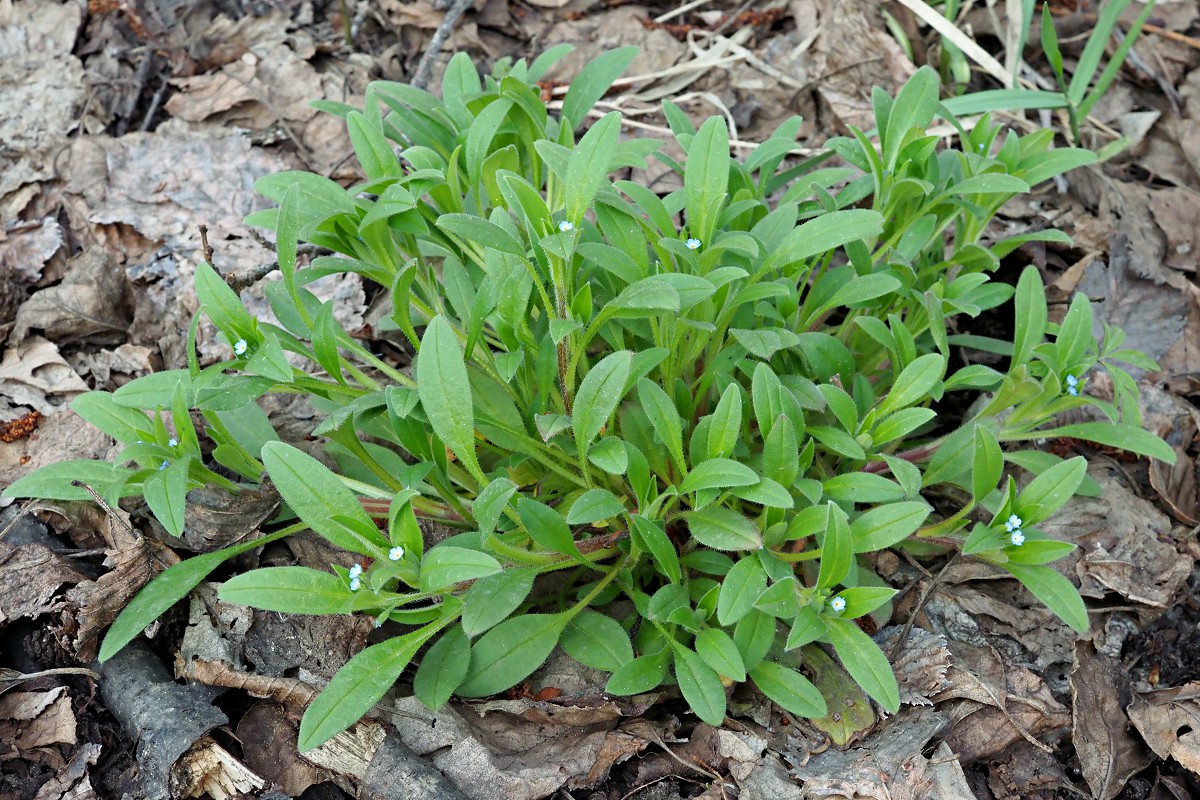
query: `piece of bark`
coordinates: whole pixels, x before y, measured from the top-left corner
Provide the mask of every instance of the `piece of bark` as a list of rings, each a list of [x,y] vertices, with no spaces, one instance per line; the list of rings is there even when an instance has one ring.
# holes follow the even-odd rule
[[[360,785],[360,800],[466,800],[465,795],[434,767],[413,752],[395,733],[391,733],[383,741],[375,752]]]
[[[105,703],[128,733],[137,741],[137,759],[143,799],[150,800],[173,798],[172,788],[177,785],[180,777],[173,774],[178,763],[208,732],[230,721],[211,701],[223,690],[192,684],[184,686],[176,684],[170,674],[144,641],[136,639],[106,663],[92,666],[103,674],[99,690]]]

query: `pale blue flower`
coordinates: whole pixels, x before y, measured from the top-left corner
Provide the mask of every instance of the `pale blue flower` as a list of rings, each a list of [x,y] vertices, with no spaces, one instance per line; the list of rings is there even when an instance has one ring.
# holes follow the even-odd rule
[[[353,592],[359,591],[361,587],[361,578],[357,576],[351,578],[349,585],[350,590]]]
[[[173,437],[168,440],[168,446],[173,448],[179,446],[179,441]]]
[[[1010,542],[1015,546],[1022,546],[1025,540],[1025,536],[1021,530],[1016,530],[1011,533]]]
[[[567,220],[562,220],[558,225],[559,231],[565,233],[574,230],[574,224]]]
[[[830,601],[830,608],[836,613],[841,614],[846,608],[846,602],[844,598],[837,596]]]
[[[389,559],[393,561],[398,561],[403,557],[405,552],[403,547],[399,546],[394,546],[389,550],[388,555]]]
[[[352,580],[360,577],[363,572],[363,568],[361,564],[355,563],[348,571],[349,576]]]
[[[1021,528],[1023,524],[1022,518],[1013,513],[1004,524],[1007,532],[1011,533]]]
[[[244,355],[247,351],[248,345],[245,339],[240,339],[234,343],[233,348],[234,353],[239,356]]]
[[[169,466],[170,462],[168,460],[164,460],[160,465],[158,469],[160,471],[166,470]]]
[[[695,238],[688,238],[685,242],[686,247],[691,250],[696,250],[700,248],[702,243],[699,239]]]

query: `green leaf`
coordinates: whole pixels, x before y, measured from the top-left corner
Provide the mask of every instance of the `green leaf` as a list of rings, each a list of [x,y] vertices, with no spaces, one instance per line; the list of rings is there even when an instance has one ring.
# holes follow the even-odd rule
[[[973,497],[977,504],[982,502],[997,486],[1002,475],[1004,462],[1003,453],[994,433],[986,426],[975,426],[975,443],[972,473],[972,487]]]
[[[264,610],[284,613],[318,615],[344,613],[351,597],[349,589],[337,575],[301,566],[288,566],[257,569],[236,575],[223,583],[218,592],[219,599],[225,602]]]
[[[684,178],[684,195],[689,233],[707,244],[712,237],[719,212],[729,192],[729,182],[730,158],[727,126],[723,117],[715,115],[708,118],[693,137],[689,146]]]
[[[439,623],[435,623],[404,636],[396,637],[367,648],[353,657],[341,667],[330,682],[306,710],[302,719],[297,743],[300,752],[306,752],[319,746],[362,718],[388,690],[424,643],[436,633]]]
[[[946,360],[941,354],[931,353],[917,358],[905,368],[895,380],[892,389],[880,405],[878,411],[881,416],[886,416],[894,412],[928,399],[932,389],[942,378],[945,372]]]
[[[110,393],[97,391],[80,394],[70,404],[71,409],[82,418],[122,444],[135,444],[141,441],[154,441],[152,422],[145,413],[139,410],[126,407],[118,404]]]
[[[863,586],[844,589],[837,595],[846,601],[846,606],[839,616],[845,619],[854,619],[870,613],[884,604],[897,594],[896,590],[887,587],[871,586]]]
[[[571,83],[563,102],[561,114],[564,125],[572,131],[581,125],[587,113],[598,100],[602,98],[615,81],[628,66],[638,53],[638,48],[630,46],[606,51],[586,65]]]
[[[1176,463],[1176,452],[1158,436],[1141,428],[1125,424],[1088,422],[1070,424],[1048,429],[1042,429],[1021,438],[1035,438],[1066,436],[1080,439],[1125,450],[1129,452],[1158,459],[1168,464]]]
[[[664,312],[678,312],[680,308],[680,299],[678,291],[672,286],[658,277],[651,277],[638,280],[625,287],[620,294],[605,306],[605,311],[621,318],[648,316]]]
[[[495,694],[512,687],[540,667],[556,645],[568,619],[564,615],[529,614],[509,619],[485,633],[472,648],[470,669],[465,680],[456,692],[463,697],[483,697]]]
[[[707,453],[708,458],[726,458],[732,455],[741,432],[742,418],[742,397],[740,389],[735,383],[731,383],[723,393],[717,407],[711,417],[708,440]]]
[[[293,369],[288,361],[278,337],[272,333],[265,333],[245,366],[245,371],[251,374],[270,379],[279,383],[290,384],[294,379]]]
[[[638,398],[642,407],[662,442],[673,459],[678,469],[683,473],[685,464],[682,440],[682,430],[680,418],[673,402],[662,388],[648,379],[639,379],[637,386]]]
[[[762,693],[782,708],[799,717],[806,718],[817,718],[825,715],[827,711],[825,700],[812,682],[794,670],[770,661],[763,661],[750,671],[750,677]]]
[[[606,357],[592,367],[580,383],[572,410],[572,421],[577,446],[582,454],[604,427],[623,396],[632,361],[632,353],[628,351],[619,351]]]
[[[754,522],[741,514],[726,508],[714,507],[684,514],[693,538],[711,548],[724,551],[755,550],[762,546],[761,532]]]
[[[426,652],[413,678],[413,692],[420,702],[431,710],[436,710],[443,706],[466,677],[470,662],[470,641],[460,626],[453,626]]]
[[[183,387],[185,398],[190,405],[193,390],[191,373],[186,369],[155,372],[135,379],[115,390],[111,396],[117,404],[131,408],[152,410],[171,406],[175,391],[179,387]]]
[[[622,696],[630,696],[650,691],[660,685],[665,680],[669,658],[669,650],[665,649],[660,652],[635,658],[614,672],[604,688],[607,693]]]
[[[742,656],[744,664],[750,671],[761,662],[775,642],[776,630],[776,622],[774,618],[758,610],[753,610],[739,621],[735,627],[733,638]]]
[[[829,251],[853,241],[879,236],[883,230],[883,217],[878,212],[860,209],[833,211],[804,223],[789,233],[767,259],[761,271],[773,271]]]
[[[896,482],[877,474],[862,472],[846,472],[828,479],[824,484],[824,493],[828,497],[836,500],[857,503],[881,503],[902,500],[907,494]]]
[[[891,666],[886,656],[875,642],[852,621],[838,618],[826,617],[825,623],[829,637],[843,665],[861,688],[886,710],[894,714],[899,708],[899,689]]]
[[[490,535],[494,530],[505,507],[517,488],[516,484],[507,478],[500,477],[490,482],[476,497],[472,505],[472,515],[475,519],[477,527],[484,536]]]
[[[696,636],[695,645],[696,651],[700,658],[720,676],[742,683],[746,677],[746,669],[740,653],[732,638],[725,632],[717,628],[705,627]]]
[[[926,519],[932,508],[925,503],[917,501],[885,504],[862,514],[851,523],[850,530],[855,553],[870,552],[884,549],[900,542],[912,535]]]
[[[105,635],[98,657],[101,662],[108,660],[186,595],[224,561],[282,538],[286,534],[276,533],[248,540],[226,548],[194,557],[173,565],[151,580],[122,610]]]
[[[499,562],[489,554],[474,550],[446,545],[440,545],[426,552],[422,559],[420,575],[421,591],[430,592],[446,588],[458,583],[485,577],[500,572],[502,568]]]
[[[0,493],[2,498],[36,498],[48,500],[89,500],[93,497],[82,485],[77,487],[70,484],[74,481],[91,486],[103,495],[108,485],[119,483],[123,484],[134,474],[133,470],[115,467],[107,462],[79,459],[74,459],[47,465],[17,479]],[[122,485],[121,497],[142,493],[139,486]]]
[[[1024,521],[1024,525],[1033,525],[1049,517],[1066,503],[1080,485],[1086,473],[1087,461],[1081,456],[1077,456],[1051,467],[1034,478],[1018,496],[1015,505],[1015,511]]]
[[[450,323],[440,314],[429,323],[422,338],[414,374],[422,406],[436,435],[449,446],[476,478],[482,480],[482,473],[475,454],[474,419],[471,389],[463,356]]]
[[[472,243],[521,257],[525,256],[525,247],[505,230],[492,222],[471,214],[447,213],[439,216],[435,224],[444,231]]]
[[[812,605],[807,605],[801,608],[794,621],[786,641],[785,650],[790,651],[815,641],[828,633],[825,620]]]
[[[845,513],[840,507],[831,502],[827,504],[826,527],[822,543],[820,564],[816,587],[820,589],[828,589],[842,582],[849,574],[854,561],[853,541]]]
[[[228,339],[231,344],[242,338],[249,338],[255,330],[255,323],[238,296],[212,266],[206,263],[201,263],[196,266],[194,277],[194,287],[198,301],[216,328]],[[340,193],[345,199],[345,192],[338,187]]]
[[[755,603],[767,586],[767,576],[756,556],[748,556],[739,560],[729,571],[720,585],[717,606],[717,619],[722,626],[733,625],[742,619],[754,609]]]
[[[582,558],[567,522],[558,511],[538,501],[521,495],[518,499],[518,512],[523,526],[530,537],[544,548],[553,552],[571,556],[577,559]]]
[[[628,456],[624,443],[618,438],[611,436],[602,437],[594,446],[589,449],[588,460],[595,466],[612,475],[623,475],[627,471],[629,463]]]
[[[613,673],[634,660],[634,655],[628,632],[613,618],[589,609],[583,609],[566,627],[560,639],[560,647],[573,659],[587,666]]]
[[[688,474],[679,487],[680,493],[689,493],[712,489],[724,489],[742,486],[748,486],[758,483],[759,477],[750,467],[726,458],[714,458],[696,465]]]
[[[906,408],[879,420],[871,432],[872,440],[876,448],[906,436],[927,423],[936,416],[936,412],[929,408],[919,407],[917,408]]]
[[[706,664],[696,652],[684,647],[676,647],[674,651],[675,659],[675,672],[682,695],[695,714],[703,721],[717,727],[723,725],[726,709],[726,695],[718,673]]]
[[[630,514],[632,524],[630,531],[634,544],[642,550],[650,553],[660,573],[676,584],[680,583],[681,577],[679,558],[674,545],[665,532],[657,523],[637,514]]]
[[[143,493],[147,503],[157,519],[172,536],[181,536],[185,522],[187,483],[190,458],[182,458],[172,463],[164,470],[158,471],[144,482]]]
[[[378,531],[355,495],[327,468],[317,460],[296,448],[281,442],[269,442],[262,447],[262,459],[273,482],[284,500],[303,522],[334,545],[360,554],[374,556],[390,545]],[[339,514],[348,517],[360,524],[353,530],[333,520]],[[374,529],[377,536],[365,541],[358,531]]]
[[[1033,348],[1042,343],[1046,333],[1048,314],[1044,287],[1038,268],[1030,265],[1022,273],[1018,281],[1014,304],[1015,309],[1013,350],[1010,371],[1015,367],[1028,362],[1032,356]]]
[[[568,511],[566,520],[569,525],[585,525],[594,523],[601,520],[619,517],[624,513],[625,509],[619,499],[608,490],[596,488],[587,491],[577,498]]]
[[[1057,571],[1049,567],[1008,562],[1000,565],[1015,576],[1022,584],[1050,610],[1080,634],[1086,634],[1090,625],[1086,607],[1077,590],[1071,582]]]
[[[607,114],[589,128],[571,154],[565,183],[566,197],[566,219],[577,226],[593,202],[597,191],[605,184],[610,164],[617,145],[621,123],[621,113],[614,111]]]
[[[511,568],[476,580],[463,597],[462,627],[467,635],[473,637],[499,624],[523,603],[532,590],[535,574],[532,570]]]

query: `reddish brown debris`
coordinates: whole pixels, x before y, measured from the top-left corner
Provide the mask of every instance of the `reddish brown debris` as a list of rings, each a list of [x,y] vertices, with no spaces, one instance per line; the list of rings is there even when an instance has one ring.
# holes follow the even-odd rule
[[[19,418],[6,422],[0,422],[0,441],[7,443],[12,443],[32,433],[37,427],[42,417],[41,413],[35,410],[30,412]]]

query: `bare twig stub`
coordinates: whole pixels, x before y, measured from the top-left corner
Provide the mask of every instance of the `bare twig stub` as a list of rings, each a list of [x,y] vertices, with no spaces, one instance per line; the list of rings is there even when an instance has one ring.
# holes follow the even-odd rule
[[[474,0],[454,0],[453,4],[449,7],[441,23],[436,30],[426,51],[419,62],[413,77],[410,82],[412,86],[423,89],[428,84],[431,74],[434,61],[457,23],[467,8],[473,4]]]

